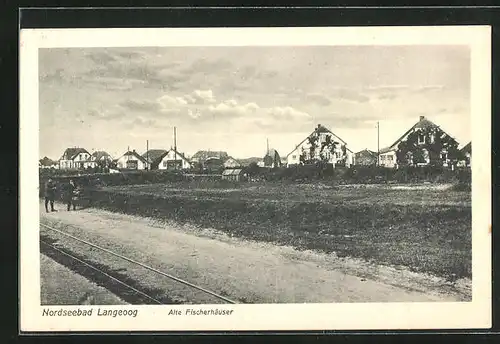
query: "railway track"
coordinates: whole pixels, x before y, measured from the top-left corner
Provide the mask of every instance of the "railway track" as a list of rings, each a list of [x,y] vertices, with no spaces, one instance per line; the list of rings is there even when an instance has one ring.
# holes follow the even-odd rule
[[[196,290],[200,291],[226,303],[233,304],[240,303],[226,297],[201,286],[195,284],[150,266],[93,243],[82,239],[46,224],[40,223],[40,226],[46,229],[57,233],[85,245],[102,252],[104,252],[129,263],[139,266],[155,274],[174,281]],[[146,292],[141,290],[122,280],[107,273],[101,268],[84,260],[79,258],[73,254],[62,250],[47,241],[40,239],[40,243],[49,249],[68,258],[94,271],[113,282],[116,283],[154,304],[163,304],[165,303]]]

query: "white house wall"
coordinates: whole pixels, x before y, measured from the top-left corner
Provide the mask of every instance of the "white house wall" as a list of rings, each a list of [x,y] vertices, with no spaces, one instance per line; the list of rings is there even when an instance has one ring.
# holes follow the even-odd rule
[[[73,161],[71,160],[60,160],[59,163],[60,169],[73,169],[74,167]]]
[[[91,155],[87,153],[81,152],[83,153],[79,153],[73,160],[76,162],[81,161],[86,161],[91,159]]]
[[[163,170],[167,169],[167,162],[172,161],[181,161],[181,165],[182,169],[189,169],[191,166],[189,162],[179,154],[174,152],[175,151],[169,151],[163,158],[160,162],[158,168],[159,169]]]
[[[227,160],[224,164],[224,167],[228,168],[231,167],[238,167],[240,164],[235,160],[229,159],[231,160]]]
[[[300,164],[300,156],[304,148],[306,158],[310,158],[309,145],[307,141],[306,141],[294,150],[287,156],[287,165],[289,166],[296,165]],[[337,144],[334,152],[325,152],[327,155],[327,159],[329,163],[336,164],[338,160],[341,160],[343,153],[342,148],[342,144]],[[354,161],[354,155],[346,146],[346,167],[353,165]],[[319,157],[321,148],[319,145],[315,150],[314,157]],[[335,135],[331,135],[336,142],[340,141]],[[325,142],[320,139],[320,142]],[[324,135],[321,136],[324,137]]]
[[[118,159],[117,164],[118,168],[125,169],[127,169],[127,161],[137,161],[137,169],[140,170],[145,170],[147,166],[146,165],[143,161],[140,160],[136,157],[132,155],[124,155]]]
[[[300,155],[301,153],[297,147],[295,150],[290,153],[287,157],[287,165],[289,166],[296,165],[300,163]]]
[[[391,168],[396,166],[397,160],[396,151],[389,151],[391,152],[382,153],[380,154],[379,159],[379,165],[385,167],[391,167]]]

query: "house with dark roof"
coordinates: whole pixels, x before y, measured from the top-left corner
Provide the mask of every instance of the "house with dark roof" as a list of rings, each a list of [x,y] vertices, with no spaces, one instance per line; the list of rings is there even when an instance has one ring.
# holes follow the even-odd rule
[[[92,153],[92,157],[97,161],[104,160],[108,160],[112,161],[113,159],[110,154],[105,151],[96,151]]]
[[[219,159],[224,162],[225,161],[229,158],[229,156],[227,152],[223,151],[206,151],[202,150],[197,152],[191,157],[192,162],[197,162],[203,164],[207,159],[211,158],[215,158]]]
[[[169,150],[161,149],[151,149],[142,154],[143,158],[148,161],[152,170],[160,168],[159,167],[159,165],[163,157],[168,151]]]
[[[315,161],[324,161],[333,164],[333,166],[340,165],[348,167],[353,164],[353,153],[348,147],[347,143],[323,125],[319,124],[316,128],[298,144],[295,147],[286,157],[288,166],[313,163]]]
[[[83,148],[74,147],[72,148],[67,148],[59,160],[59,169],[83,169],[96,167],[97,163],[92,159],[91,155],[87,150]]]
[[[377,152],[372,151],[367,149],[365,149],[354,154],[354,165],[361,166],[373,166],[377,164]]]
[[[106,151],[96,151],[92,153],[91,158],[92,160],[96,161],[98,165],[103,166],[108,166],[112,163],[113,159]]]
[[[397,167],[398,163],[397,158],[397,152],[401,143],[407,140],[410,135],[416,133],[418,134],[417,141],[417,145],[422,147],[423,162],[420,162],[416,165],[428,165],[431,161],[429,152],[425,147],[426,144],[433,143],[438,135],[440,139],[447,137],[456,143],[456,140],[446,133],[437,125],[424,116],[420,116],[419,121],[416,123],[401,136],[391,145],[380,150],[379,161],[380,166],[391,167]],[[443,149],[440,154],[440,158],[446,167],[449,162],[447,150]],[[410,154],[407,158],[409,163],[412,163],[413,158]],[[425,134],[427,133],[432,133],[429,135]]]
[[[163,170],[167,169],[169,170],[173,169],[174,170],[185,170],[191,168],[191,161],[182,153],[178,152],[175,148],[171,148],[170,150],[162,154],[159,158],[158,169]]]
[[[134,150],[130,151],[130,150],[123,154],[119,159],[118,157],[116,164],[119,169],[140,170],[145,170],[149,168],[149,162]]]

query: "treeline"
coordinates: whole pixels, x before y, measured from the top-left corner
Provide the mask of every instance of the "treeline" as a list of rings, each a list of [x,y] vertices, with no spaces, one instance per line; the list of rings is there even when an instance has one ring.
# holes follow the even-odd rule
[[[351,184],[396,183],[421,183],[425,182],[436,183],[452,183],[471,184],[471,170],[468,168],[457,168],[453,170],[449,168],[440,166],[424,166],[420,167],[408,166],[397,168],[390,168],[371,166],[355,166],[350,168],[340,167],[333,168],[331,165],[301,165],[293,167],[287,167],[270,169],[261,167],[252,169],[249,174],[251,178],[272,181],[279,181],[308,182],[316,180],[335,180],[342,184]]]
[[[255,166],[251,165],[242,171],[248,177],[244,179],[253,182],[286,182],[299,183],[319,181],[329,181],[340,184],[415,183],[450,183],[464,185],[464,189],[470,189],[471,181],[471,170],[467,168],[457,168],[453,170],[449,168],[436,166],[429,166],[419,167],[407,166],[394,169],[382,167],[370,166],[350,167],[352,168],[338,167],[334,168],[330,165],[302,165],[291,167],[269,168]],[[80,175],[75,172],[61,171],[51,174],[42,169],[40,176],[40,194],[43,195],[45,182],[51,177],[59,184],[68,183],[71,178],[79,185],[86,187],[149,184],[198,181],[204,183],[211,183],[220,181],[221,175],[201,175],[189,174],[179,171],[156,170],[150,171],[137,171],[114,173],[99,173]]]
[[[81,171],[78,173],[74,171],[70,171],[54,170],[59,172],[53,174],[47,173],[40,173],[39,177],[40,187],[40,196],[44,195],[44,186],[46,181],[51,177],[59,187],[67,183],[72,179],[76,184],[86,188],[92,188],[102,186],[133,185],[142,184],[151,184],[176,182],[185,180],[185,176],[180,172],[160,170],[146,171],[134,171],[108,174],[110,173],[101,173],[85,174]]]

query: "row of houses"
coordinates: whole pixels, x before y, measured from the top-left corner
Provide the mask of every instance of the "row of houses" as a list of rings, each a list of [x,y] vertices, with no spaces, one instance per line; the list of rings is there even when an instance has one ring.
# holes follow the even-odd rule
[[[72,148],[67,148],[59,160],[55,161],[45,157],[39,160],[39,168],[72,169],[81,169],[94,168],[101,165],[109,165],[113,160],[107,152],[103,151],[96,151],[91,154],[86,149],[74,147]]]
[[[413,138],[417,146],[421,146],[423,158],[418,161],[420,165],[430,164],[431,152],[427,151],[428,144],[436,142],[445,142],[458,145],[457,141],[445,132],[438,126],[421,115],[418,122],[410,128],[391,145],[376,152],[366,149],[356,153],[351,150],[347,142],[324,126],[320,124],[285,156],[281,157],[277,150],[268,147],[263,158],[235,159],[226,152],[222,151],[199,151],[189,158],[175,148],[165,149],[152,149],[140,154],[133,150],[128,150],[117,159],[113,159],[108,153],[101,151],[90,153],[85,148],[67,148],[60,159],[56,162],[46,158],[40,160],[39,167],[44,168],[79,169],[94,168],[100,166],[112,166],[117,168],[130,170],[171,169],[185,170],[199,167],[207,169],[218,168],[237,169],[255,162],[258,166],[269,167],[291,166],[310,163],[320,160],[333,166],[374,165],[389,167],[396,167],[398,150],[401,144]],[[471,156],[471,142],[461,149],[466,158],[460,163],[470,166]],[[444,166],[450,163],[447,150],[444,145],[438,156]],[[415,157],[410,155],[408,157],[410,164]]]
[[[431,153],[427,147],[432,144],[438,141],[447,143],[442,145],[440,150],[435,158],[441,162],[443,166],[449,166],[452,161],[447,146],[452,147],[460,145],[456,140],[437,125],[424,116],[420,116],[419,121],[417,122],[395,141],[390,146],[383,148],[378,152],[373,151],[366,149],[356,153],[354,159],[355,165],[376,165],[393,168],[397,167],[398,161],[397,154],[401,144],[407,142],[412,135],[415,139],[416,146],[420,148],[422,158],[414,164],[424,166],[431,163]],[[461,155],[464,157],[458,163],[459,166],[470,166],[472,157],[471,141],[460,149]],[[406,157],[408,163],[413,164],[414,156],[409,152]]]

